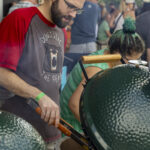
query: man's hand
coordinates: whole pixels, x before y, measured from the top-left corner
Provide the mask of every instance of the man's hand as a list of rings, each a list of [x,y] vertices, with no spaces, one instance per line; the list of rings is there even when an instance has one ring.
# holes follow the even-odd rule
[[[42,113],[41,111],[41,118],[50,125],[53,124],[56,126],[54,127],[58,127],[59,122],[60,118],[60,114],[59,107],[55,102],[46,95],[45,95],[39,100],[38,104],[39,103]]]
[[[29,84],[23,80],[16,74],[8,69],[0,67],[0,85],[4,87],[13,93],[19,96],[26,98],[31,98],[35,99],[35,98],[38,94],[42,92],[43,91],[41,91],[35,87]],[[42,112],[41,114],[41,118],[45,120],[44,121],[48,122],[48,124],[53,124],[57,127],[58,127],[60,116],[59,110],[59,106],[51,99],[48,96],[44,95],[38,102],[40,106]]]

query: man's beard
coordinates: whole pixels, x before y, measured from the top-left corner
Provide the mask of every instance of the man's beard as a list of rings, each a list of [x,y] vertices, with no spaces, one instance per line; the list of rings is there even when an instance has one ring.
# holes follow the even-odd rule
[[[58,27],[63,28],[67,26],[73,18],[72,17],[68,15],[69,16],[65,15],[62,15],[61,11],[58,9],[58,0],[57,0],[53,2],[51,9],[51,14],[52,20]],[[62,19],[64,18],[68,20],[67,22],[63,22]]]

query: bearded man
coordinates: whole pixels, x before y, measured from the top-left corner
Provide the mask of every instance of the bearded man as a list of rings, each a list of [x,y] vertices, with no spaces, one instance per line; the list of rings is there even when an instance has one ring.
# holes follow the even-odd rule
[[[53,123],[57,127],[59,123],[60,116],[59,107],[59,91],[61,80],[61,73],[63,64],[64,46],[65,41],[63,28],[69,24],[76,15],[77,13],[81,12],[85,0],[45,0],[43,4],[38,7],[22,8],[14,11],[6,17],[3,20],[0,25],[0,34],[1,32],[0,41],[0,109],[9,111],[20,116],[32,124],[39,132],[46,141],[51,143],[57,141],[61,136],[59,131],[53,126],[48,126]],[[26,103],[30,99],[34,99],[32,100],[38,103],[41,109],[41,117]],[[55,144],[51,144],[52,148],[50,149],[56,149]]]

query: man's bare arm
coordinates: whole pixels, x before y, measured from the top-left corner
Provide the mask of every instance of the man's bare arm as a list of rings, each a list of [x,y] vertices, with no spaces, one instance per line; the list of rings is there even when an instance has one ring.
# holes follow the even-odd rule
[[[31,98],[35,99],[38,94],[43,92],[36,88],[37,87],[32,86],[23,80],[17,75],[13,72],[8,69],[0,67],[0,85],[7,89],[13,93],[22,97],[27,98]],[[45,94],[38,102],[42,111],[41,116],[42,119],[50,124],[52,124],[54,121],[56,126],[57,126],[59,122],[59,108],[55,102],[49,97],[46,95]]]

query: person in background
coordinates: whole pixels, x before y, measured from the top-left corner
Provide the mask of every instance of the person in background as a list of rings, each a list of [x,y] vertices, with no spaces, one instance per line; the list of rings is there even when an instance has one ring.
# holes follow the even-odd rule
[[[107,11],[106,6],[104,2],[99,2],[98,4],[101,9],[101,19],[99,24],[99,26],[101,22],[105,17],[107,13]]]
[[[110,14],[114,12],[116,9],[116,7],[114,3],[109,3],[108,11]]]
[[[60,116],[59,105],[59,91],[61,83],[61,77],[64,55],[65,42],[64,35],[64,29],[73,19],[77,13],[81,11],[84,4],[85,0],[45,0],[43,4],[38,7],[33,7],[18,9],[14,11],[5,17],[2,21],[0,25],[0,34],[1,32],[0,41],[0,109],[8,111],[17,115],[21,117],[29,122],[36,128],[43,138],[48,144],[47,149],[52,150],[57,150],[57,142],[61,135],[57,128],[59,123]],[[28,102],[34,103],[36,102],[39,106],[41,110],[41,115],[37,114],[27,103]],[[52,124],[56,126],[48,126]]]
[[[126,7],[126,3],[125,0],[121,0],[120,2],[119,9],[121,12],[125,11]]]
[[[110,32],[112,33],[118,30],[122,29],[122,26],[124,22],[123,12],[122,12],[117,9],[115,9],[114,12],[111,13],[111,17],[109,23],[110,28]]]
[[[98,33],[98,39],[97,37],[98,41],[99,45],[100,43],[100,47],[97,49],[101,49],[99,48],[103,49],[107,47],[108,41],[111,35],[110,31],[109,22],[111,17],[109,13],[107,13],[99,26]]]
[[[135,0],[125,0],[126,6],[125,10],[123,11],[124,13],[124,18],[129,17],[130,17],[135,20],[136,19],[135,14]]]
[[[38,0],[20,0],[20,1],[16,3],[16,4],[11,6],[9,9],[8,15],[9,14],[13,11],[19,8],[33,7],[36,7],[38,4]]]
[[[118,10],[116,9],[112,15],[112,17],[110,23],[111,33],[112,33],[123,28],[124,19],[128,17],[130,17],[135,20],[135,12],[134,8],[135,4],[135,0],[122,0],[120,4],[120,10]]]
[[[97,3],[97,0],[86,0],[86,1],[83,8],[83,12],[77,16],[74,20],[74,22],[71,28],[71,43],[69,51],[69,53],[89,53],[93,52],[97,50],[96,42],[97,32],[96,27],[97,29],[98,22],[100,18],[100,8]]]
[[[141,14],[138,17],[137,15],[136,22],[136,30],[143,39],[146,45],[146,50],[143,56],[141,57],[145,60],[149,62],[150,60],[150,0],[143,0],[144,3],[143,6]]]
[[[105,69],[110,68],[123,63],[128,63],[128,60],[137,59],[139,59],[144,51],[145,50],[144,43],[140,36],[135,32],[135,22],[131,18],[127,18],[124,23],[123,28],[122,30],[119,30],[112,34],[108,43],[108,48],[106,49],[95,51],[97,52],[92,53],[92,55],[96,55],[119,54],[122,56],[122,61],[118,61],[113,63],[102,63],[84,64],[85,69],[88,77],[89,79],[98,72]],[[66,84],[62,92],[60,97],[61,117],[67,121],[69,123],[79,132],[83,132],[81,126],[80,122],[79,105],[81,95],[83,91],[86,79],[85,79],[80,66],[78,62],[71,72],[69,76]]]

